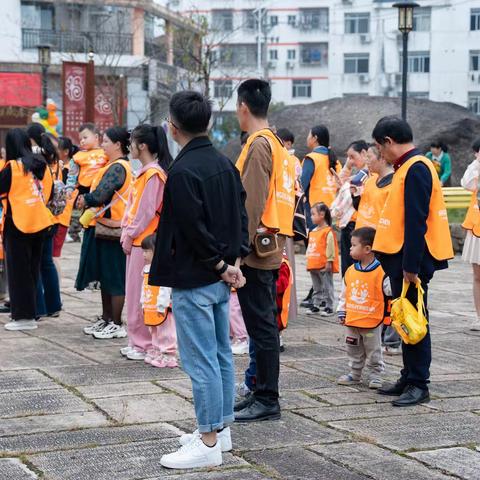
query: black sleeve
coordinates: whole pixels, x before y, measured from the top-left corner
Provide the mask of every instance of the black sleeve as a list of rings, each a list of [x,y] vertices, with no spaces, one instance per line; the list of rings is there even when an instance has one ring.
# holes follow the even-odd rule
[[[126,175],[126,169],[120,164],[118,163],[113,165],[106,171],[97,187],[94,191],[84,195],[85,202],[88,207],[97,207],[107,205],[112,199],[115,192],[121,189],[125,181]]]
[[[361,198],[361,196],[356,196],[352,195],[352,204],[354,208],[354,209],[358,211],[359,206]]]
[[[248,223],[248,217],[247,212],[245,207],[246,193],[244,189],[241,180],[240,175],[237,171],[235,172],[239,190],[240,194],[241,208],[241,228],[242,234],[241,251],[240,256],[243,258],[247,256],[250,252],[249,236]]]
[[[426,165],[421,162],[417,162],[409,168],[405,181],[404,197],[405,217],[405,233],[403,257],[403,270],[412,273],[418,273],[420,269],[420,264],[425,253],[426,245],[425,236],[427,229],[427,220],[429,213],[432,190],[432,177],[430,171]]]
[[[7,163],[7,164],[0,172],[0,195],[3,195],[8,193],[11,187],[12,176],[11,167],[9,163]]]

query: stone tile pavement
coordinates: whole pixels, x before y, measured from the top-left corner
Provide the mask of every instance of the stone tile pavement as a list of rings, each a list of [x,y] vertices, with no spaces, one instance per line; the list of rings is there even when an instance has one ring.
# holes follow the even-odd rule
[[[118,352],[125,340],[99,341],[83,334],[82,329],[100,310],[99,292],[76,292],[73,287],[79,252],[79,244],[65,246],[63,291],[64,309],[60,318],[42,321],[37,331],[12,333],[0,328],[0,480],[19,480],[35,478],[54,480],[131,480],[172,478],[198,480],[293,479],[352,480],[370,479],[385,480],[480,479],[480,352],[480,334],[467,330],[473,315],[470,269],[456,258],[449,271],[438,274],[430,287],[431,323],[434,351],[432,367],[431,403],[410,409],[394,409],[388,402],[363,386],[353,388],[336,386],[335,378],[346,371],[346,360],[342,340],[342,328],[334,320],[300,315],[285,333],[286,349],[281,358],[281,389],[283,412],[281,421],[233,426],[234,451],[224,456],[224,465],[218,469],[184,472],[163,470],[159,463],[160,455],[176,448],[178,435],[195,427],[190,382],[180,369],[164,371],[123,359]],[[297,274],[300,296],[304,295],[309,285],[302,256],[297,256]],[[387,357],[386,378],[395,379],[401,361],[400,357]],[[239,379],[248,359],[236,357],[236,367]],[[0,323],[8,321],[4,314]]]

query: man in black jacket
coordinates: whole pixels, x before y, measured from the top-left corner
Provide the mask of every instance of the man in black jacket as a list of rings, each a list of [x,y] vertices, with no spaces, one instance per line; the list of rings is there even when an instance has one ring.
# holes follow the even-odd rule
[[[171,287],[173,310],[176,322],[178,345],[183,368],[191,379],[198,430],[191,434],[181,436],[180,443],[184,446],[176,452],[162,456],[161,465],[170,468],[190,468],[216,466],[222,464],[222,452],[232,449],[229,424],[234,421],[233,407],[234,397],[234,370],[229,335],[229,299],[231,286],[241,288],[245,281],[238,264],[240,257],[248,254],[248,231],[245,207],[245,195],[238,172],[232,162],[213,147],[207,135],[207,130],[211,115],[211,104],[198,92],[184,91],[176,94],[171,98],[169,126],[172,136],[182,149],[170,168],[165,188],[163,207],[156,240],[156,247],[150,275],[150,284]]]

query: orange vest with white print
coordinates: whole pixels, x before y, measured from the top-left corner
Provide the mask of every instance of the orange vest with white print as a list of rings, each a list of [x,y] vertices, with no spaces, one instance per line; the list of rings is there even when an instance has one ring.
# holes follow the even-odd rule
[[[330,171],[329,164],[329,158],[327,154],[312,152],[305,156],[314,162],[314,173],[310,181],[309,196],[310,207],[319,202],[325,203],[329,208],[337,195],[338,187],[335,178]],[[337,161],[335,169],[338,174],[341,170],[341,164]]]
[[[409,170],[416,162],[423,162],[429,170],[432,178],[432,190],[429,208],[429,213],[426,221],[427,227],[425,238],[429,253],[437,260],[445,260],[450,259],[454,256],[446,208],[441,185],[439,179],[432,162],[423,156],[417,155],[405,162],[394,174],[390,192],[379,219],[373,247],[374,251],[387,254],[394,254],[400,252],[403,247],[405,234],[405,180]]]
[[[73,157],[73,161],[79,166],[78,183],[84,187],[90,187],[99,170],[105,166],[108,160],[103,149],[99,148],[86,151],[78,151]]]
[[[7,206],[7,202],[6,198],[2,198],[1,201],[1,206],[2,210],[0,218],[0,234],[3,234],[3,230],[4,226],[4,220]],[[4,260],[5,256],[4,257],[3,239],[3,235],[0,238],[0,260]],[[1,159],[0,160],[0,172],[4,168],[7,162],[5,160]]]
[[[11,210],[13,222],[20,231],[27,234],[37,233],[53,225],[53,217],[46,205],[50,197],[53,185],[52,174],[50,168],[46,168],[44,178],[40,181],[36,182],[31,172],[25,173],[22,162],[18,161],[10,161],[12,177],[10,190],[7,195]],[[41,191],[38,189],[39,184]]]
[[[352,327],[363,328],[375,328],[383,322],[385,311],[385,302],[383,290],[383,283],[385,274],[383,269],[379,263],[376,268],[371,271],[360,271],[355,268],[355,265],[350,266],[347,270],[344,277],[345,285],[345,306],[346,314],[345,325]]]
[[[166,174],[160,166],[149,168],[138,177],[137,177],[132,186],[130,202],[130,207],[126,215],[128,224],[130,224],[137,213],[144,190],[149,180],[156,175],[160,178],[161,182],[165,183],[167,178]],[[159,220],[159,212],[156,213],[145,230],[139,236],[134,239],[133,244],[135,246],[140,246],[143,239],[157,231]]]
[[[115,192],[112,198],[110,210],[111,214],[110,219],[119,222],[121,221],[124,215],[129,193],[132,183],[132,173],[130,163],[123,159],[118,159],[102,168],[92,182],[90,189],[91,193],[97,188],[106,172],[112,165],[120,163],[124,168],[126,172],[125,180],[120,190]],[[97,224],[95,219],[90,222],[90,226]],[[100,215],[100,218],[104,216],[105,212]]]
[[[143,276],[143,297],[142,295],[143,302],[144,324],[148,326],[159,326],[165,321],[172,306],[168,307],[163,313],[158,311],[157,300],[161,287],[148,285],[149,273],[144,271]]]
[[[391,184],[379,189],[377,185],[378,175],[374,174],[365,182],[363,193],[360,200],[356,222],[356,228],[366,227],[377,228],[378,221],[391,189]]]
[[[332,228],[327,226],[323,228],[317,228],[309,232],[308,242],[308,246],[306,254],[307,264],[307,270],[321,270],[325,268],[327,261],[326,249],[327,247],[327,238],[329,233],[331,232],[334,238],[335,252],[335,257],[333,264],[332,273],[339,273],[339,268],[338,245],[335,233]]]
[[[464,221],[462,225],[463,229],[470,230],[475,237],[480,237],[480,213],[478,201],[477,196],[478,191],[476,190],[472,195],[471,201]]]
[[[272,172],[270,180],[268,196],[266,202],[264,211],[261,218],[261,223],[266,227],[286,236],[293,236],[293,223],[295,204],[295,162],[277,136],[269,129],[264,129],[250,135],[237,161],[236,166],[241,175],[252,142],[258,137],[263,137],[268,140],[272,153]]]

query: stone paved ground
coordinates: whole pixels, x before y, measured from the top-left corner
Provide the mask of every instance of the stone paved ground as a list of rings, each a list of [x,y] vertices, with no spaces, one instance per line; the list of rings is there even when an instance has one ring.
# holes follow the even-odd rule
[[[170,478],[219,480],[268,479],[388,480],[480,478],[480,403],[480,334],[468,331],[472,313],[470,269],[455,259],[449,272],[438,274],[431,288],[433,350],[431,403],[410,409],[393,409],[386,398],[378,396],[364,387],[354,388],[338,387],[333,380],[345,371],[346,361],[341,339],[343,329],[332,320],[301,316],[285,333],[287,348],[282,356],[281,387],[283,413],[281,421],[233,426],[234,449],[220,469],[191,472],[165,471],[158,465],[161,454],[177,447],[177,435],[194,427],[190,383],[181,370],[161,370],[122,359],[117,351],[126,341],[96,341],[80,331],[100,310],[99,293],[73,291],[73,284],[79,249],[78,244],[65,247],[64,311],[59,319],[43,321],[38,330],[28,333],[0,331],[0,480],[40,478],[55,480],[121,480]],[[401,359],[387,358],[387,378],[394,379]],[[306,292],[307,277],[299,266],[300,295]],[[247,361],[242,358],[235,363],[239,376]]]

